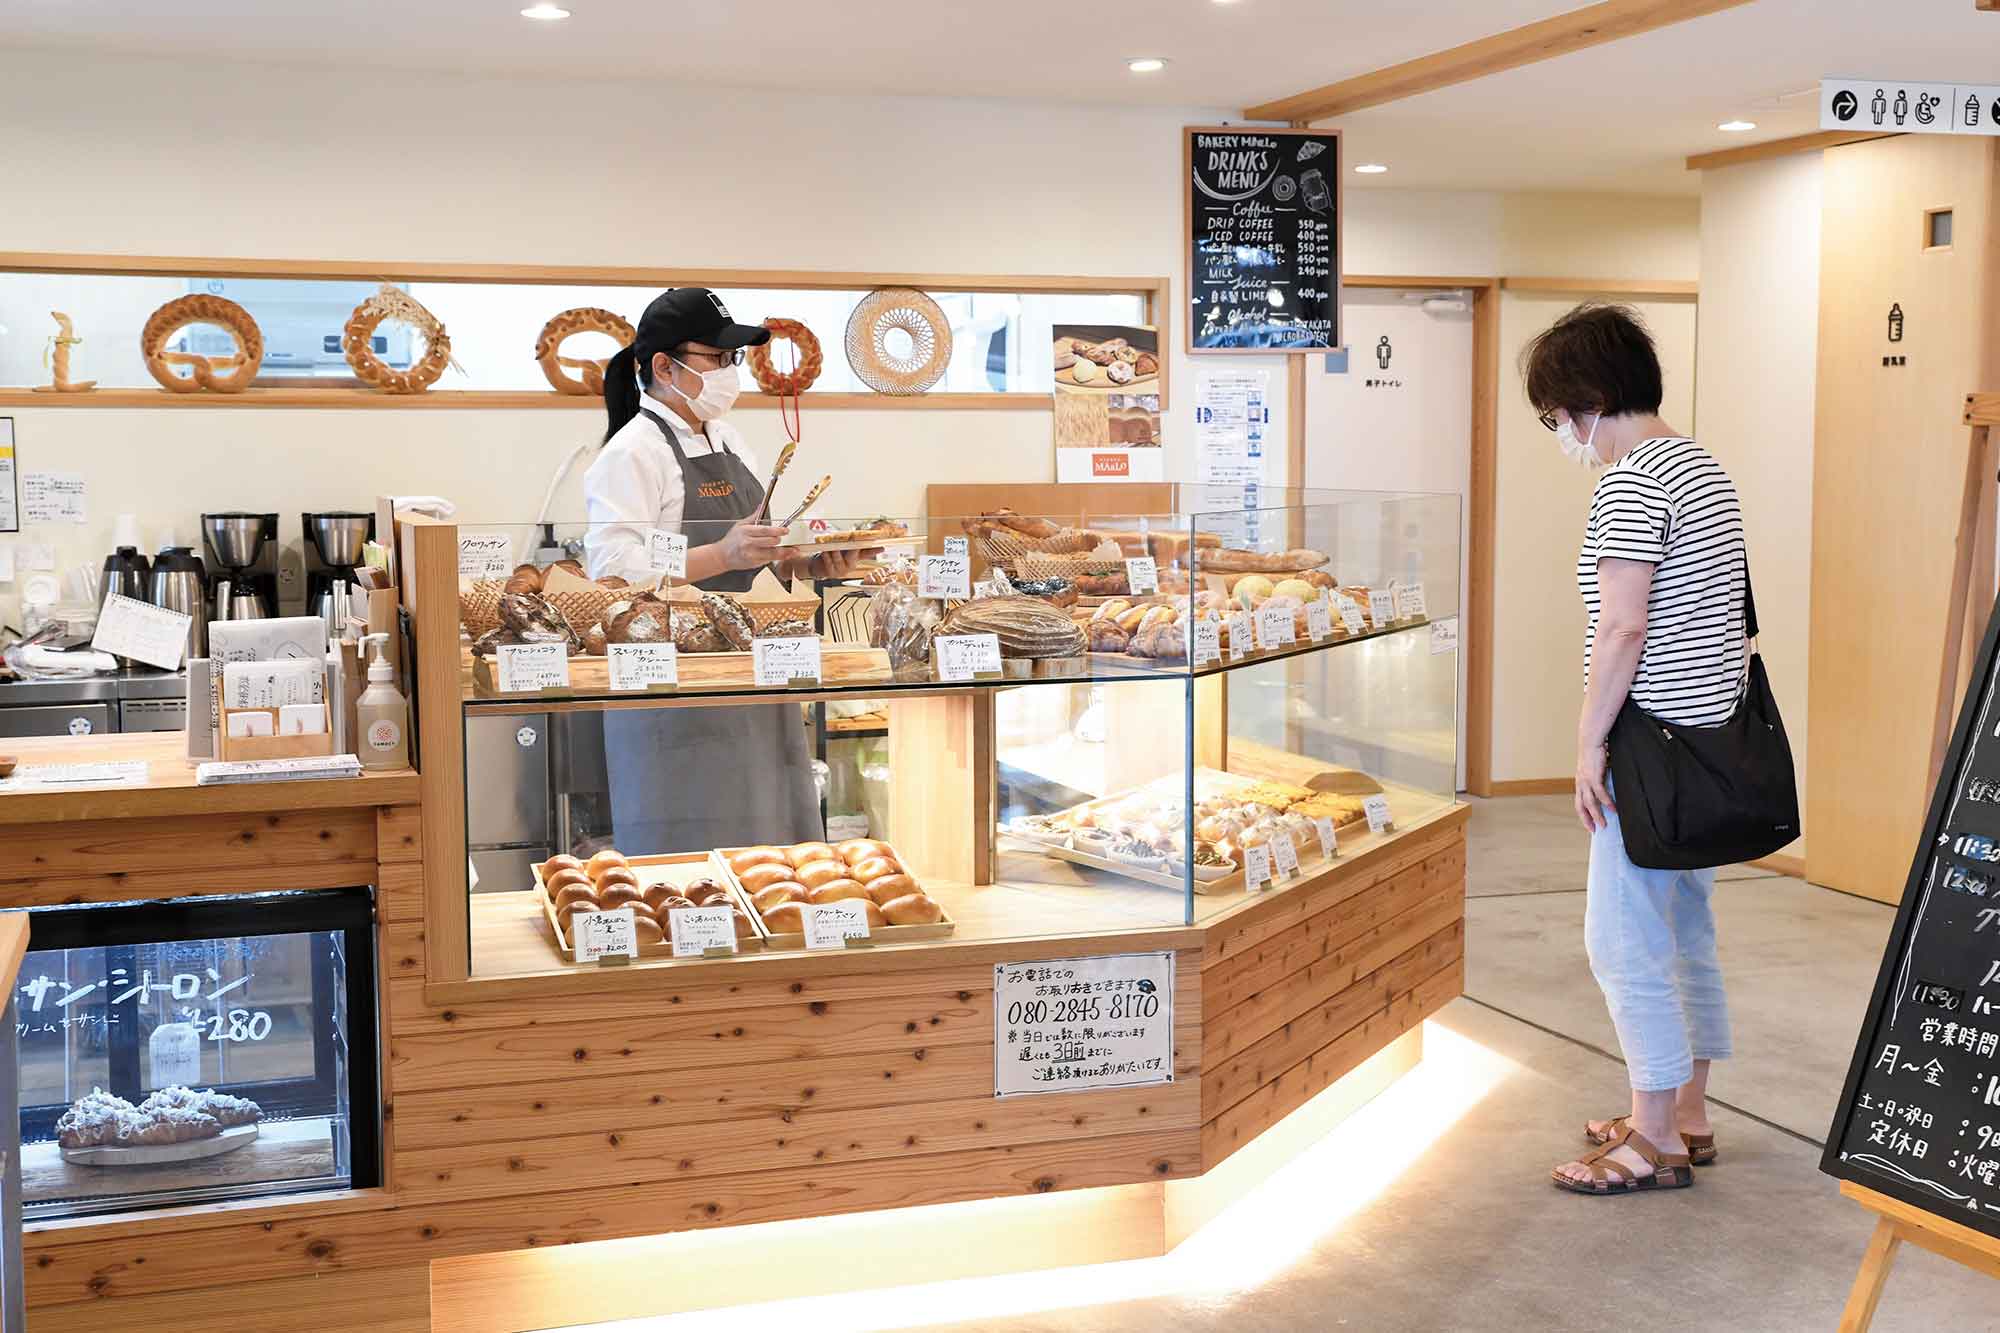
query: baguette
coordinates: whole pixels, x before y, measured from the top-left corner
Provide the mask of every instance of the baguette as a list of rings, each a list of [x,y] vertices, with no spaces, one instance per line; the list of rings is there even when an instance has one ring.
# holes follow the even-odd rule
[[[1274,553],[1263,553],[1231,548],[1204,550],[1197,554],[1197,564],[1201,570],[1226,573],[1271,573],[1315,569],[1329,561],[1327,553],[1307,548],[1300,548]]]

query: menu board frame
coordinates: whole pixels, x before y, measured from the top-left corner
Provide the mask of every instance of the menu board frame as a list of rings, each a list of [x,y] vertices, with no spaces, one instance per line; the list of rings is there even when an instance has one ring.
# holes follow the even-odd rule
[[[1973,778],[1966,764],[1974,733],[1989,716],[2000,682],[1995,680],[1996,644],[2000,644],[2000,600],[1996,600],[1934,789],[1933,796],[1827,1138],[1820,1165],[1822,1172],[1914,1206],[1925,1212],[2000,1239],[2000,1212],[1947,1204],[1942,1198],[1884,1173],[1855,1167],[1842,1158],[1849,1127],[1865,1111],[1856,1104],[1865,1080],[1875,1063],[1875,1054],[1885,1039],[1883,1018],[1900,991],[1912,938],[1927,898],[1925,891],[1926,872],[1940,857],[1948,815],[1962,781]],[[1942,1174],[1946,1169],[1942,1156],[1934,1168]],[[1912,976],[1912,987],[1927,980]],[[2000,752],[2000,736],[1992,742]]]
[[[1189,355],[1295,355],[1345,352],[1344,283],[1345,158],[1342,131],[1336,129],[1239,124],[1184,126],[1183,131],[1183,298],[1184,346]],[[1197,343],[1196,297],[1204,289],[1196,284],[1197,248],[1195,222],[1199,206],[1194,174],[1195,136],[1199,134],[1249,134],[1327,140],[1333,202],[1333,217],[1330,232],[1330,305],[1334,331],[1328,345],[1237,347],[1204,346]]]

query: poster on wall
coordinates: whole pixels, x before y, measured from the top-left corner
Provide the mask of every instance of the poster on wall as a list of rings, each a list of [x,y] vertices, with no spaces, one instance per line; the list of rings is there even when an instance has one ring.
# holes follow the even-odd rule
[[[0,532],[20,532],[14,423],[12,417],[0,417]]]
[[[1255,488],[1264,480],[1264,443],[1270,422],[1269,375],[1265,370],[1231,370],[1204,368],[1197,371],[1194,401],[1198,482],[1204,485]]]
[[[1340,131],[1241,127],[1190,127],[1184,130],[1185,199],[1189,351],[1194,352],[1324,352],[1340,348],[1342,175]]]
[[[1157,329],[1151,327],[1095,324],[1055,324],[1052,333],[1055,444],[1058,482],[1164,480],[1164,469],[1160,417],[1161,362]]]

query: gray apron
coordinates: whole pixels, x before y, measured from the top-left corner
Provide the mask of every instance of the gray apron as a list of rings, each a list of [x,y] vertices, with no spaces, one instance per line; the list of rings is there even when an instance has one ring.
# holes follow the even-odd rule
[[[603,716],[615,846],[626,855],[647,855],[769,843],[786,844],[823,839],[824,832],[801,712],[796,703],[741,706],[692,706],[609,710]],[[681,467],[684,491],[684,530],[690,533],[690,551],[717,538],[724,526],[754,513],[763,501],[763,485],[725,445],[698,459],[686,456],[673,429],[653,410],[641,410],[658,425]],[[742,593],[752,586],[757,570],[727,571],[697,585],[705,590]]]

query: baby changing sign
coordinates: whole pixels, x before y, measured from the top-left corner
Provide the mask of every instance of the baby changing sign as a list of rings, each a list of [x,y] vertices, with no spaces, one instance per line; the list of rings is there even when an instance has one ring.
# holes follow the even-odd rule
[[[1137,1086],[1173,1082],[1174,953],[1161,951],[995,965],[995,1097]]]

